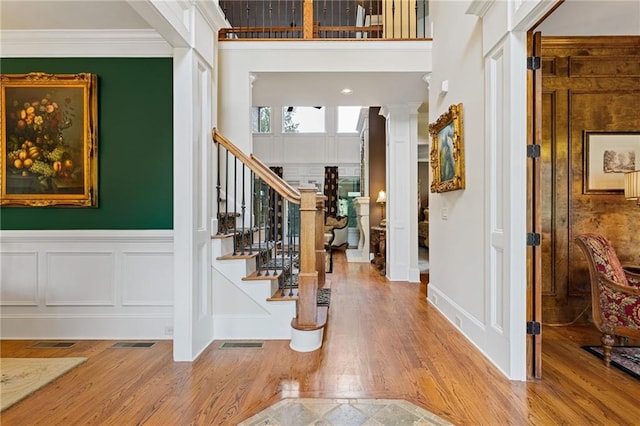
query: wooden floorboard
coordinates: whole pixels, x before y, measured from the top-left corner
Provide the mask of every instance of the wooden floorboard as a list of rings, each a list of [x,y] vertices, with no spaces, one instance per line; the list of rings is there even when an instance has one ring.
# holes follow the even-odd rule
[[[489,362],[434,308],[425,301],[428,277],[422,276],[422,283],[388,283],[371,264],[347,264],[344,254],[334,257],[334,273],[330,274],[332,294],[324,345],[319,351],[299,353],[290,350],[288,341],[265,341],[262,349],[222,349],[220,341],[213,342],[194,363],[172,362],[172,342],[160,341],[151,348],[110,348],[114,341],[82,341],[68,349],[30,349],[31,340],[1,341],[1,357],[39,357],[86,356],[88,361],[3,412],[0,421],[3,426],[44,424],[49,425],[234,425],[283,398],[295,397],[350,398],[399,398],[408,400],[458,425],[636,425],[640,416],[640,382],[614,368],[606,368],[600,360],[579,347],[585,344],[599,344],[598,334],[592,326],[543,327],[543,380],[511,383]]]

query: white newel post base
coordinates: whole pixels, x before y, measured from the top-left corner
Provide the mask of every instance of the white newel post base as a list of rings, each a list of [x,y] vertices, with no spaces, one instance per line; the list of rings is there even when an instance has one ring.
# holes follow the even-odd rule
[[[314,330],[299,330],[292,328],[292,332],[290,344],[290,348],[298,352],[310,352],[319,349],[322,345],[324,327]]]

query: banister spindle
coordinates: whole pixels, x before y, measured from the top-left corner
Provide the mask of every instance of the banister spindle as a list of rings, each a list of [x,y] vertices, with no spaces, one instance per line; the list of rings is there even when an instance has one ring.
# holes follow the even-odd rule
[[[254,187],[255,181],[253,169],[249,171],[250,177],[250,184],[249,184],[251,192],[249,202],[249,227],[251,231],[250,236],[251,234],[250,241],[249,250],[249,254],[253,254],[254,245],[255,241],[254,236],[255,231],[254,224],[254,218],[255,213],[254,209],[255,203],[254,204],[255,198],[255,185]]]
[[[243,234],[243,239],[242,243],[241,254],[244,255],[245,253],[246,243],[247,239],[250,245],[251,234],[250,230],[248,230],[245,226],[246,201],[245,196],[246,191],[245,182],[245,166],[242,162],[242,185],[241,189],[242,193],[241,202],[241,227]],[[248,236],[245,239],[244,235]]]
[[[233,229],[234,235],[234,248],[233,255],[238,255],[238,246],[241,242],[242,235],[238,233],[236,224],[237,212],[237,201],[236,203],[237,197],[237,166],[238,158],[234,155],[234,171],[233,169],[234,174],[233,193],[233,217],[234,225]]]
[[[229,213],[228,209],[229,209],[228,197],[229,191],[228,192],[229,178],[229,170],[228,166],[229,162],[229,152],[228,148],[225,152],[225,214],[224,221],[225,233],[228,233],[228,217]]]
[[[221,235],[221,222],[220,224],[221,218],[221,159],[220,150],[221,148],[219,142],[216,145],[217,159],[216,157],[217,167],[217,182],[216,186],[217,198],[217,202],[216,200],[217,206],[216,213],[218,217],[217,235]]]

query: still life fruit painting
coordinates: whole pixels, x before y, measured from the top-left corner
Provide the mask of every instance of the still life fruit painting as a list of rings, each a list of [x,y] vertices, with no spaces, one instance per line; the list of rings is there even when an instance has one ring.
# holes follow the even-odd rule
[[[2,187],[0,204],[8,206],[57,206],[96,207],[97,200],[97,76],[90,74],[62,74],[31,73],[27,74],[0,74],[2,119]]]

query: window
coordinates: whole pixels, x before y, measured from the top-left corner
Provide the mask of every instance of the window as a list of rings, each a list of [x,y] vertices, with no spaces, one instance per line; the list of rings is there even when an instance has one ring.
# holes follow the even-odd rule
[[[287,107],[283,107],[283,119],[282,128],[283,133],[321,133],[325,132],[325,107],[316,106],[312,107],[291,106]]]
[[[337,133],[356,133],[360,112],[362,108],[361,106],[337,106]]]
[[[252,107],[252,133],[271,133],[271,106],[258,106],[256,107]]]

